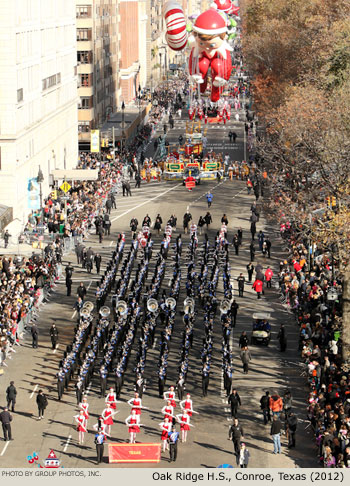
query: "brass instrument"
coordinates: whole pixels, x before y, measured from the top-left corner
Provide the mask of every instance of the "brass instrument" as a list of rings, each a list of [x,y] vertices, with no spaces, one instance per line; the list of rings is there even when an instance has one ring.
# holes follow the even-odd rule
[[[230,309],[231,305],[229,300],[228,299],[224,299],[221,303],[220,308],[221,314],[227,314]]]
[[[89,319],[91,317],[91,313],[88,308],[84,307],[83,307],[80,312],[80,318],[87,319]]]
[[[121,316],[125,316],[127,314],[128,310],[127,303],[125,301],[121,300],[117,301],[116,310]]]
[[[168,297],[165,302],[168,308],[169,306],[170,310],[174,310],[176,306],[176,300],[174,298],[170,297]]]
[[[148,311],[153,313],[157,311],[158,309],[158,303],[156,299],[152,298],[149,298],[147,302],[147,307]]]
[[[94,308],[94,304],[92,302],[88,301],[83,304],[83,309],[87,309],[90,313],[91,314]]]
[[[184,313],[187,314],[192,314],[194,313],[195,303],[194,299],[190,297],[187,297],[184,302]]]
[[[109,307],[108,306],[105,306],[101,307],[101,308],[99,312],[101,316],[101,317],[106,318],[110,315],[110,311],[111,312]]]

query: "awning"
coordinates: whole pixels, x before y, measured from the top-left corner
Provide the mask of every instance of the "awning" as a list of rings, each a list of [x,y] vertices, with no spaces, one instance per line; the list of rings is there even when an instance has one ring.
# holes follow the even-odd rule
[[[86,169],[88,170],[53,170],[52,173],[54,180],[80,181],[89,181],[98,179],[98,170]]]
[[[8,207],[0,204],[0,231],[3,231],[6,226],[13,220],[13,209],[12,207]]]

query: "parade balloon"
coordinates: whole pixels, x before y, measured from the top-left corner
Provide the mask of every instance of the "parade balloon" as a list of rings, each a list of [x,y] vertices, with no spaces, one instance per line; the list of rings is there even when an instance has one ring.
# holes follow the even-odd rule
[[[185,16],[183,10],[181,6],[175,2],[169,1],[164,5],[164,9],[163,14],[165,22],[166,28],[166,33],[165,37],[168,45],[171,49],[176,51],[181,50],[185,47],[187,43],[188,33],[186,29],[186,21]]]
[[[200,85],[200,92],[204,93],[207,87],[208,80],[207,76],[210,67],[212,80],[211,97],[211,101],[215,102],[219,101],[223,88],[227,83],[231,75],[232,69],[231,53],[232,49],[226,41],[227,29],[227,20],[219,13],[217,9],[211,8],[199,15],[194,24],[193,29],[196,40],[196,45],[192,48],[189,60],[189,70],[192,81]]]
[[[215,0],[213,7],[200,14],[195,20],[192,28],[195,45],[192,47],[189,59],[189,67],[190,79],[193,83],[198,85],[201,93],[205,93],[208,82],[208,72],[211,71],[211,78],[212,82],[210,98],[212,102],[218,102],[225,86],[226,86],[232,71],[231,53],[232,49],[226,40],[228,33],[229,22],[226,13],[232,9],[232,0]],[[175,2],[170,0],[165,4],[163,12],[166,29],[165,39],[169,47],[173,50],[178,51],[184,49],[187,44],[188,38],[188,32],[191,28],[191,24],[187,24],[182,7]],[[194,112],[188,114],[193,117]]]
[[[226,13],[229,13],[233,7],[232,1],[230,0],[214,0],[214,4],[220,12],[221,11],[222,11]]]

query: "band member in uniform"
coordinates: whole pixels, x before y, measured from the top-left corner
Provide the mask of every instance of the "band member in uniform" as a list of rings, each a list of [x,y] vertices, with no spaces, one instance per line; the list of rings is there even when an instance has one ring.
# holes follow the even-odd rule
[[[106,427],[107,427],[104,423],[104,421],[102,417],[99,417],[98,422],[92,426],[95,431],[103,433],[104,435],[110,437],[110,436],[106,431]]]
[[[125,421],[125,424],[129,427],[130,439],[130,443],[135,443],[136,435],[136,434],[140,432],[140,426],[143,424],[140,424],[140,415],[136,415],[136,413],[134,409],[131,414],[132,415],[129,415]]]
[[[79,405],[79,409],[84,411],[84,415],[87,421],[89,419],[89,415],[88,408],[89,410],[89,405],[87,401],[87,397],[85,396],[84,396],[81,403]]]
[[[111,427],[113,424],[113,416],[118,412],[113,412],[113,409],[112,409],[110,404],[108,403],[107,402],[107,407],[103,410],[102,415],[101,413],[105,426],[106,424],[106,430],[109,436],[111,433]]]
[[[87,421],[85,415],[84,410],[80,410],[79,414],[73,417],[78,425],[77,426],[78,435],[79,439],[79,444],[83,444],[84,442],[84,433],[87,432]]]
[[[106,404],[109,404],[113,410],[116,410],[117,407],[116,406],[117,402],[116,395],[113,388],[110,388],[109,394],[107,396],[105,400]]]
[[[162,421],[159,425],[162,431],[161,439],[162,443],[162,451],[164,452],[169,449],[168,443],[167,438],[168,440],[168,435],[172,428],[172,421],[168,421],[170,420],[166,417],[163,422]]]
[[[187,438],[187,432],[194,425],[190,424],[190,417],[187,412],[187,410],[183,410],[182,416],[181,414],[176,415],[177,420],[180,424],[181,434],[181,438],[182,442],[186,442]]]

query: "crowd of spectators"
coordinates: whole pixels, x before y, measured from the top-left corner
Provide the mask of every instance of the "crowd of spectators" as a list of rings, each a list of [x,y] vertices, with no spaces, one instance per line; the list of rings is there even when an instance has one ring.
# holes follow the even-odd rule
[[[307,415],[315,434],[318,456],[323,467],[332,468],[350,467],[350,372],[342,365],[341,313],[342,299],[342,277],[331,254],[321,248],[316,249],[313,255],[308,255],[308,242],[297,236],[297,229],[291,222],[286,222],[281,225],[281,235],[289,243],[290,257],[280,263],[279,280],[283,304],[294,311],[300,330],[299,346],[307,377],[310,389],[308,397]]]
[[[20,322],[30,317],[34,318],[35,311],[43,299],[43,288],[45,287],[48,293],[58,278],[59,266],[56,258],[58,251],[54,251],[50,247],[50,251],[46,251],[42,256],[33,256],[28,258],[0,256],[0,366],[7,366],[6,360],[11,358],[11,353],[15,351],[15,344],[19,344],[20,334],[23,329],[20,328]],[[52,245],[57,249],[60,245],[59,241]]]

